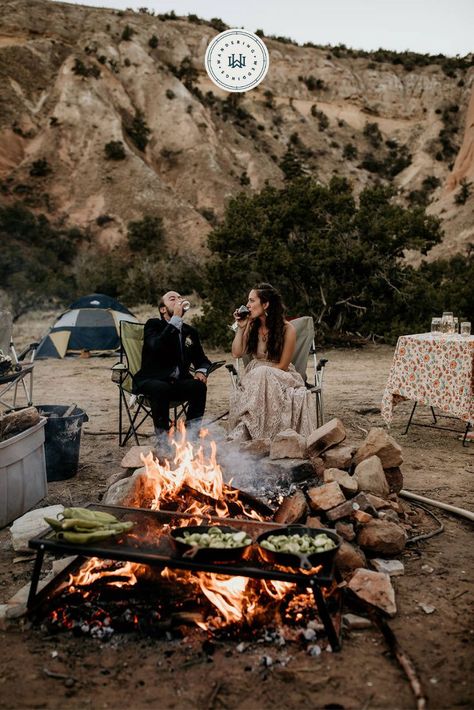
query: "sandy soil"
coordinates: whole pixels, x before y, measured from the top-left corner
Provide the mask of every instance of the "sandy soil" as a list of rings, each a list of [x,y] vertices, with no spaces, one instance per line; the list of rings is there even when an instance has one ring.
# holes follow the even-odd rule
[[[206,637],[196,630],[181,640],[164,641],[117,635],[108,643],[61,634],[51,637],[28,625],[15,625],[0,633],[0,694],[4,708],[115,708],[125,701],[130,708],[331,708],[352,709],[416,707],[408,684],[376,628],[345,635],[342,653],[310,657],[295,643],[282,650],[265,643],[256,643],[243,653],[236,652],[237,642],[217,643],[212,656],[201,647]],[[391,625],[419,672],[430,708],[474,708],[472,645],[474,631],[472,611],[473,554],[470,523],[439,513],[445,532],[404,552],[405,575],[394,580],[399,611]],[[111,359],[40,361],[35,365],[35,404],[68,404],[74,402],[86,410],[90,421],[84,426],[79,473],[73,480],[51,483],[45,504],[95,502],[105,489],[105,479],[117,470],[124,451],[119,449],[116,437],[118,392],[110,377]],[[474,445],[463,448],[454,433],[413,428],[406,437],[401,435],[410,407],[406,403],[397,408],[392,432],[404,447],[404,488],[473,510]],[[361,350],[326,350],[326,417],[339,416],[350,432],[350,441],[359,442],[370,427],[382,424],[377,412],[394,350],[387,346],[374,346]],[[30,578],[32,562],[15,563],[7,529],[0,531],[0,601],[5,601]],[[227,372],[222,369],[213,375],[209,388],[208,415],[216,415],[226,409],[229,385]],[[52,314],[27,318],[17,326],[16,335],[20,345],[42,333]],[[261,656],[270,654],[275,662],[270,669],[262,666]],[[420,601],[437,609],[428,616],[419,606]],[[210,352],[211,359],[222,359],[224,353]],[[290,656],[284,667],[278,661]],[[56,678],[47,676],[52,671],[60,675]]]

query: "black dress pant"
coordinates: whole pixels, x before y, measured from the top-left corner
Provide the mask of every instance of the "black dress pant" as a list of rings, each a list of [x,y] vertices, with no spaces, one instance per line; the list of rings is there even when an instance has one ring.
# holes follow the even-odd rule
[[[201,380],[190,378],[162,380],[153,378],[140,379],[136,384],[136,391],[147,396],[150,401],[153,421],[156,428],[169,430],[169,414],[170,402],[179,401],[188,401],[187,421],[203,417],[207,393],[207,386]]]

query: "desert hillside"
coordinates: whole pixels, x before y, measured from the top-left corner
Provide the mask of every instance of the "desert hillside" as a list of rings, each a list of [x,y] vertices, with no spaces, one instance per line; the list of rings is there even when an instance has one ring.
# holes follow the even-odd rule
[[[36,0],[2,1],[0,24],[0,186],[3,203],[23,199],[28,206],[66,224],[88,227],[96,242],[105,246],[121,243],[129,221],[149,215],[162,217],[170,249],[199,251],[205,248],[207,232],[222,214],[227,199],[241,190],[260,190],[267,181],[278,186],[294,166],[324,182],[335,173],[350,178],[358,191],[375,180],[394,183],[404,204],[427,204],[429,212],[442,217],[446,240],[432,251],[438,256],[461,250],[474,240],[474,193],[468,184],[474,179],[474,60],[381,52],[370,54],[337,47],[298,46],[284,38],[265,38],[272,62],[266,79],[257,89],[240,96],[221,93],[208,78],[202,65],[207,43],[224,27],[217,21],[207,24],[194,16],[183,18],[101,9]]]

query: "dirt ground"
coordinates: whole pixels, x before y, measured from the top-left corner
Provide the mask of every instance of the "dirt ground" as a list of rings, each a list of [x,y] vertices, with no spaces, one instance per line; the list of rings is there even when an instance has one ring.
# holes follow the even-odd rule
[[[0,632],[0,699],[3,708],[116,708],[125,703],[133,710],[143,708],[256,709],[265,708],[400,709],[417,707],[408,683],[376,628],[346,633],[341,654],[324,652],[318,657],[309,657],[297,643],[290,643],[282,650],[269,643],[255,643],[239,654],[236,641],[214,644],[213,655],[206,651],[204,632],[191,630],[186,638],[165,641],[129,635],[115,635],[109,643],[68,634],[48,635],[27,624],[15,624]],[[437,511],[446,529],[442,534],[407,549],[403,556],[405,575],[394,579],[399,614],[389,623],[419,673],[430,708],[474,708],[472,649],[474,629],[472,609],[473,553],[471,524]],[[79,505],[100,499],[107,477],[118,470],[124,451],[117,446],[118,390],[109,377],[112,358],[41,360],[35,366],[35,404],[78,404],[90,417],[83,429],[79,475],[68,481],[50,483],[48,496],[43,505],[59,503]],[[408,403],[397,406],[392,432],[403,446],[405,489],[473,510],[474,442],[463,448],[456,434],[415,427],[405,436],[401,435],[410,409]],[[360,441],[370,427],[383,425],[378,409],[394,351],[389,346],[371,346],[361,350],[329,349],[320,354],[328,358],[325,383],[326,417],[338,416],[344,421],[352,442]],[[32,562],[15,562],[8,529],[0,530],[0,603],[5,601],[30,578]],[[230,382],[224,367],[213,375],[209,385],[207,415],[215,415],[226,410]],[[15,333],[19,346],[43,333],[54,314],[32,314],[17,325]],[[418,604],[435,606],[435,612],[427,615]],[[272,657],[272,667],[261,665],[264,655]],[[225,353],[209,352],[211,359],[223,359]]]

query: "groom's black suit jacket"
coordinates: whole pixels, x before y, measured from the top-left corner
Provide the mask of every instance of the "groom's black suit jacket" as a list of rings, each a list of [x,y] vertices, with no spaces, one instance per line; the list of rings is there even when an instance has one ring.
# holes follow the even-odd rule
[[[197,369],[208,369],[211,365],[202,348],[197,330],[191,326],[183,322],[181,331],[163,319],[153,318],[147,321],[145,325],[141,367],[134,377],[135,384],[139,387],[141,380],[152,378],[167,380],[174,375],[175,369],[179,366],[180,378],[187,378],[191,377],[189,370],[191,364]]]

